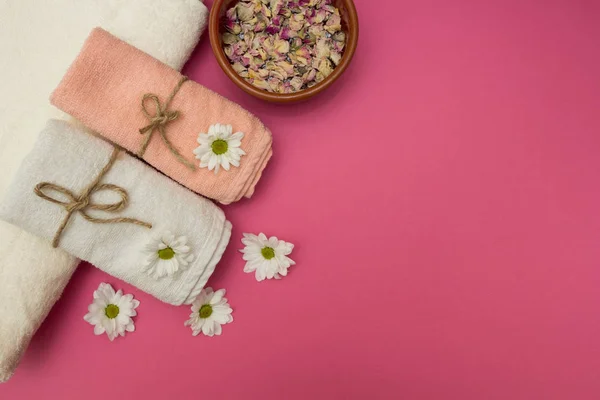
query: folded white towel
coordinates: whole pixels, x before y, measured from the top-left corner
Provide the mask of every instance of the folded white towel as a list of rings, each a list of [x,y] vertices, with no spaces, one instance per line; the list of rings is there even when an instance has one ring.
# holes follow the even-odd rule
[[[60,80],[93,27],[100,25],[115,35],[177,69],[182,67],[196,45],[206,25],[208,10],[200,0],[54,0],[50,2],[34,0],[0,1],[0,72],[5,76],[0,103],[0,198],[25,155],[30,151],[37,136],[48,118],[64,115],[48,104],[48,95]],[[21,356],[32,337],[62,292],[79,260],[60,249],[53,249],[48,242],[0,220],[0,265],[0,382],[7,380],[13,373]]]
[[[229,240],[231,228],[221,209],[210,201],[184,188],[134,157],[106,142],[64,121],[50,120],[32,149],[23,162],[0,205],[0,218],[50,241],[54,238],[61,248],[118,278],[122,279],[168,303],[178,305],[192,302],[211,275]],[[109,210],[94,208],[117,203],[122,201],[126,203],[123,209]],[[99,182],[87,200],[78,200],[94,182]],[[152,274],[147,268],[153,265],[168,275]],[[69,213],[78,201],[82,206]],[[110,163],[112,154],[117,154],[114,162]],[[66,226],[61,233],[60,228],[66,219]],[[156,259],[155,264],[149,263],[149,258]],[[105,224],[101,221],[119,219]],[[165,235],[183,239],[168,239]]]

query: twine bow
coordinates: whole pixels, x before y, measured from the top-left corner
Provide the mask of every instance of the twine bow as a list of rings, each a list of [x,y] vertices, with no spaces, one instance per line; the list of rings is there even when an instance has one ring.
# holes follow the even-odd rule
[[[158,97],[158,96],[152,93],[147,93],[143,95],[141,103],[142,111],[150,123],[139,130],[140,134],[146,135],[137,156],[142,158],[147,148],[154,131],[158,131],[160,136],[167,147],[177,160],[191,169],[194,170],[196,167],[182,156],[168,139],[166,135],[166,126],[169,122],[173,121],[179,117],[179,112],[168,110],[171,102],[181,87],[189,78],[182,76],[180,80],[170,95],[163,108]],[[155,112],[151,115],[146,106],[147,100],[154,102]]]
[[[108,163],[100,172],[93,182],[78,196],[70,190],[62,186],[47,182],[42,182],[36,185],[34,190],[35,194],[43,199],[62,206],[67,212],[67,214],[53,237],[52,245],[54,248],[58,247],[60,237],[71,217],[74,213],[78,212],[88,221],[95,223],[130,223],[146,227],[151,228],[151,224],[132,218],[98,218],[90,216],[86,210],[99,210],[109,212],[117,212],[125,208],[128,203],[128,194],[126,190],[114,184],[99,184],[100,180],[113,165],[120,150],[115,148]],[[111,204],[96,204],[92,202],[91,195],[102,190],[109,190],[115,192],[120,196],[121,200]],[[67,201],[59,200],[44,192],[44,190],[48,190],[60,193],[67,197]]]

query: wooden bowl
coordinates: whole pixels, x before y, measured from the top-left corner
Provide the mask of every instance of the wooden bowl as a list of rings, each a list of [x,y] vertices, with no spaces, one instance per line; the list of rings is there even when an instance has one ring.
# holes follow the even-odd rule
[[[343,54],[339,64],[334,68],[332,73],[322,81],[310,88],[293,93],[283,94],[270,92],[256,87],[237,74],[233,68],[224,52],[221,36],[225,29],[222,24],[223,17],[228,9],[240,0],[215,0],[211,9],[209,23],[209,33],[211,46],[220,66],[227,76],[239,87],[246,92],[263,100],[279,103],[290,103],[305,100],[323,91],[339,78],[348,66],[356,50],[359,29],[356,9],[352,0],[334,0],[333,3],[340,11],[342,22],[342,29],[346,35],[346,42]]]

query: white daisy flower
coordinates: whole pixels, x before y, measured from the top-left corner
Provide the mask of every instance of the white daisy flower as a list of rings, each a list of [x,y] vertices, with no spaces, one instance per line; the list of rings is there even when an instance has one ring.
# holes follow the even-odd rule
[[[194,259],[194,255],[190,253],[190,248],[187,244],[187,236],[181,236],[177,237],[167,230],[159,236],[155,236],[144,248],[144,253],[146,256],[143,267],[146,272],[156,280],[165,276],[170,276],[181,270],[185,269]]]
[[[239,132],[232,134],[232,126],[218,123],[210,126],[207,134],[200,133],[197,140],[200,146],[196,148],[193,152],[200,161],[199,168],[204,168],[208,167],[209,171],[214,169],[216,175],[221,167],[228,171],[231,165],[239,168],[241,156],[246,155],[245,151],[240,148],[242,139],[245,133]]]
[[[191,309],[190,319],[185,322],[184,326],[191,326],[193,336],[197,336],[201,332],[207,336],[221,335],[222,331],[222,325],[233,322],[232,310],[227,300],[224,296],[226,292],[225,288],[215,291],[209,287],[202,290],[192,304]]]
[[[246,247],[239,251],[244,254],[243,259],[247,261],[243,271],[247,273],[255,272],[255,276],[258,282],[267,279],[279,279],[283,276],[287,276],[287,271],[290,266],[295,265],[295,262],[287,256],[292,252],[294,245],[279,239],[274,236],[267,238],[263,232],[258,235],[244,233],[242,242]]]
[[[101,283],[98,288],[93,294],[93,303],[89,305],[88,312],[83,319],[94,326],[94,335],[100,335],[106,332],[111,342],[118,336],[125,336],[125,332],[133,332],[135,328],[132,318],[138,314],[135,310],[139,305],[140,301],[134,299],[132,294],[123,295],[122,289],[115,292],[112,286],[106,283]]]

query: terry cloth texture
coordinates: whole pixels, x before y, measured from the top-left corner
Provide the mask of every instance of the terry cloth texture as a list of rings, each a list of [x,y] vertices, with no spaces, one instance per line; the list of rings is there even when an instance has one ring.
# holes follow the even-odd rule
[[[182,67],[195,47],[206,25],[208,10],[200,0],[57,0],[49,1],[27,0],[0,1],[0,69],[4,78],[0,100],[0,199],[25,155],[31,150],[39,132],[49,118],[65,115],[49,105],[47,96],[60,80],[80,49],[91,29],[100,24],[115,35],[177,69]],[[7,380],[13,373],[31,338],[59,297],[80,260],[59,249],[53,249],[48,242],[0,220],[0,253],[4,255],[0,261],[0,382]]]
[[[139,288],[165,302],[176,305],[191,303],[204,286],[219,260],[229,240],[231,228],[221,209],[212,202],[184,188],[124,151],[120,151],[116,159],[98,183],[106,185],[115,185],[128,193],[128,204],[122,209],[111,212],[90,207],[82,209],[93,219],[131,218],[151,224],[151,228],[132,223],[102,223],[92,221],[77,210],[73,213],[60,237],[59,246],[69,253],[96,266],[100,269]],[[41,197],[34,192],[34,188],[43,181],[62,187],[76,198],[88,188],[108,163],[115,149],[113,145],[64,121],[50,120],[31,151],[24,160],[0,205],[0,218],[48,240],[52,240],[67,214],[66,207]],[[144,248],[166,232],[185,237],[194,257],[190,264],[172,275],[156,279],[145,272],[144,267],[148,254]],[[118,203],[121,199],[117,190],[106,188],[91,193],[89,205],[106,205]],[[75,200],[55,190],[45,189],[43,193],[54,200],[69,203]]]
[[[149,93],[156,94],[163,106],[181,79],[181,74],[166,65],[115,37],[99,27],[90,34],[80,53],[51,97],[51,102],[109,140],[137,155],[145,137],[138,131],[149,124],[149,120],[142,110],[141,102],[144,95]],[[239,106],[193,81],[188,81],[182,85],[172,101],[169,110],[178,112],[178,117],[165,125],[166,135],[177,151],[190,163],[198,166],[199,162],[192,151],[199,146],[197,141],[199,133],[208,131],[210,126],[217,123],[231,125],[234,132],[240,131],[245,133],[240,147],[247,153],[241,159],[239,167],[233,167],[228,171],[222,170],[217,174],[205,168],[191,169],[176,158],[157,132],[152,137],[142,158],[167,175],[195,192],[223,203],[228,204],[252,195],[256,184],[272,153],[271,146],[272,139],[270,131],[254,116]],[[149,101],[149,111],[154,112],[155,106]]]

